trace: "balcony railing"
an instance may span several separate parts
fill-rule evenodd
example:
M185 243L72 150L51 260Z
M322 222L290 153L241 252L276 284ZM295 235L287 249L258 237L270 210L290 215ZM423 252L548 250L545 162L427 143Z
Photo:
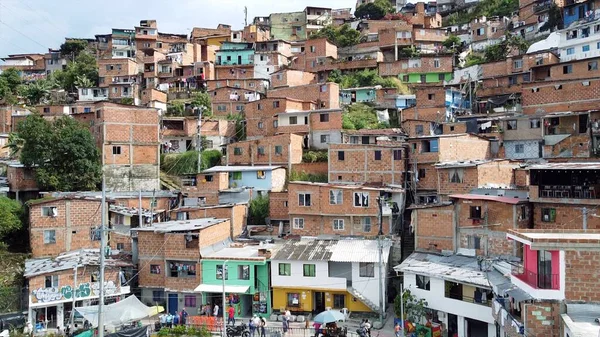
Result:
M480 298L479 299L463 295L458 296L457 294L453 294L446 292L445 297L448 298L456 300L480 305L490 307L493 300L489 300Z
M534 288L541 289L559 289L559 274L539 274L535 272L528 270L520 268L513 268L512 273L517 278Z
M533 10L536 14L540 12L542 12L549 9L551 7L552 3L551 1L542 1L544 2L537 3L533 6Z
M597 199L595 188L594 186L579 186L557 185L543 185L539 187L539 198L564 198L587 199Z

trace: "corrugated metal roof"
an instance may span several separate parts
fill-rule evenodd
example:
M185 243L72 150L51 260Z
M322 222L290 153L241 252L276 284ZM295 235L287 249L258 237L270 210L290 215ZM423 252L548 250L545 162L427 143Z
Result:
M532 170L537 170L544 169L555 170L559 169L572 170L600 170L600 162L567 162L563 163L552 163L532 165L527 169Z
M449 195L450 198L464 199L471 200L481 200L501 202L503 203L515 205L515 204L524 203L528 201L527 199L515 198L499 196L488 195L466 194L455 194L453 195Z
M258 171L271 171L282 167L280 166L216 166L209 169L203 171L203 173L231 172Z
M74 269L77 266L98 266L100 257L99 249L84 249L60 254L60 255L55 258L50 258L28 259L25 263L25 270L24 275L26 278L58 271ZM120 259L106 258L105 262L107 266L130 266L131 264Z
M356 239L332 240L309 239L304 238L300 240L287 241L278 251L272 259L275 260L323 261L344 262L378 262L379 257L378 252L378 245L376 240ZM391 240L383 240L383 261L387 264L390 249L392 245Z
M488 160L471 160L467 161L455 161L441 162L434 165L437 168L447 168L466 167L472 167L480 165L486 163L491 162Z
M181 220L156 223L148 227L134 228L130 230L135 231L152 231L160 233L176 232L181 231L187 231L198 230L206 228L223 222L229 219L219 219L212 217L214 218L204 218L189 220Z

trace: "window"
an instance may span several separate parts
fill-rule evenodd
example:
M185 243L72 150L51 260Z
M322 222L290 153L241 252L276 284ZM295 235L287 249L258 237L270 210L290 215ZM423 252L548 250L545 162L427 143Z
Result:
M315 264L304 264L303 267L303 276L308 277L315 277L316 275L316 268Z
M328 143L328 141L329 135L321 135L320 137L320 141L323 145L323 143Z
M172 277L182 278L183 277L196 277L196 267L197 267L196 263L190 262L177 262L173 261L168 263L169 269L169 276Z
M480 238L480 237L474 235L470 235L469 237L468 235L468 248L471 249L481 249Z
M257 105L257 110L262 110L262 106L259 102Z
M164 300L164 290L153 290L152 293L153 302L158 303L162 303Z
M482 219L482 217L481 206L470 206L470 219Z
M238 279L243 280L249 280L250 278L250 266L248 265L239 265L238 268Z
M48 113L50 112L50 108L48 107L44 107L43 110L44 113ZM85 92L84 95L86 94ZM85 88L84 90L86 90Z
M291 264L289 263L279 263L279 275L282 276L291 276Z
M422 141L421 146L421 153L427 153L434 152L438 152L438 140L436 139L432 139L434 140L430 140Z
M582 52L586 52L590 51L590 47L589 45L585 45L583 46L582 47Z
M238 171L239 172L232 172L232 179L235 180L242 180L242 172Z
M212 182L214 177L212 176L214 175L205 175L204 178L205 181L208 182Z
M535 129L540 128L540 120L538 119L534 119L530 120L530 127L531 129Z
M419 169L418 170L418 179L425 178L426 176L426 169L421 168Z
M119 146L113 146L112 151L113 155L120 155L121 153L121 147Z
M440 68L440 60L438 59L434 59L434 68Z
M278 155L282 155L282 149L283 149L281 145L276 145L275 148L275 154Z
M185 295L184 298L184 303L185 307L196 307L196 299L197 299L195 295Z
M236 105L235 109L237 110L235 111L242 111L244 110L244 106L242 105Z
M554 208L542 208L542 222L555 222L556 216L556 209Z
M344 230L344 220L342 219L334 219L333 222L333 230Z
M260 146L258 147L257 148L257 154L260 155L265 155L265 150L264 146Z
M280 105L280 101L273 101L273 108L279 108Z
M287 296L287 306L295 307L299 307L300 305L300 300L299 302L300 294L298 293L288 293Z
M265 171L260 170L258 171L257 172L257 179L266 179L266 176Z
M382 154L381 150L375 150L374 153L374 160L379 161L382 159Z
M371 218L369 217L364 217L363 216L362 221L363 232L367 233L371 232Z
M273 123L273 128L277 128L278 126L278 120L274 120Z
M217 110L222 112L223 111L227 111L227 106L225 105L218 105L217 108Z
M507 123L507 130L517 130L517 121L515 120L508 120Z
M354 195L354 206L357 207L368 207L369 205L369 193L367 192L355 192Z
M116 245L116 249L120 251L124 250L125 248L124 243L117 243Z
M303 206L306 207L311 206L311 194L305 193L300 193L299 196L299 206Z
M463 182L464 174L464 170L461 168L455 168L449 170L449 178L450 182L455 183L461 183Z
M222 280L223 278L223 265L216 265L216 279ZM224 279L227 280L228 280L228 265L225 265L224 272Z
M422 125L416 125L415 127L415 131L416 135L423 135L424 130L424 126Z
M334 302L333 307L336 308L345 308L345 294L334 294L333 296Z
M531 78L531 74L529 73L524 73L523 76L523 82L530 82Z
M294 218L293 221L293 229L304 229L304 219L302 218Z
M333 189L329 191L330 206L331 205L339 205L343 203L343 191L341 190L335 190Z
M393 150L393 158L395 161L402 160L402 150Z
M422 275L416 274L416 285L418 289L426 290L429 291L430 289L430 277Z
M41 215L45 217L54 217L58 216L58 214L57 207L42 207L41 210L42 214Z
M435 94L428 94L428 100L434 100L435 98Z
M150 273L153 274L161 274L161 270L160 265L153 264L151 265L150 266Z
M59 280L58 275L48 275L50 276L45 276L45 288L58 287L59 285Z
M321 114L320 115L320 122L329 122L329 114L325 113Z
M297 120L297 116L290 116L289 119L289 124L292 125L296 125L298 123Z
M575 51L573 47L569 48L568 47L566 51L567 55L571 55L574 54Z
M572 65L567 65L563 66L563 74L571 74L572 72Z
M509 85L513 85L518 84L518 77L515 75L511 76L508 77L509 83Z
M345 155L344 151L338 151L338 160L340 161L344 161Z
M513 66L515 69L519 69L522 68L523 64L523 60L521 59L517 59L519 60L514 60L513 65Z
M362 277L374 277L374 263L360 262L359 265L359 276Z
M524 152L524 144L515 144L515 153L519 154L523 154Z
M592 62L588 62L588 71L597 70L598 70L598 65L597 61L590 61Z
M234 150L234 155L242 155L242 148L238 147L235 147Z
M315 53L316 51L316 46L312 46L311 45L310 50L311 53Z

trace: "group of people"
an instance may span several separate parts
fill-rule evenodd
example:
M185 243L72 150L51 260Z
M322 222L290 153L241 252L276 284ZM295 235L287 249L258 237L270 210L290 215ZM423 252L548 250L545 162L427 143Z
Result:
M176 312L173 314L169 312L170 313L160 315L159 318L160 323L161 327L168 327L170 328L177 325L185 325L187 321L188 314L185 308L184 307L180 313Z
M368 319L363 319L357 331L360 337L371 337L371 328L372 326Z
M266 337L265 329L266 323L265 319L255 314L249 321L249 324L248 324L251 336L254 337L255 333L258 333L259 337Z

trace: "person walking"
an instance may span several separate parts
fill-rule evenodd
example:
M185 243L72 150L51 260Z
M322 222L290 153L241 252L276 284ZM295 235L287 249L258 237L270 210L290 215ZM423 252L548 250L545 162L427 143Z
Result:
M266 337L265 329L266 325L266 322L263 317L260 317L260 329L261 327L260 333L260 337Z
M400 324L398 323L396 323L394 328L395 334L396 337L400 337Z
M213 316L217 318L219 317L219 308L218 304L215 304L213 308Z
M231 305L230 304L228 311L228 319L227 324L232 323L232 326L235 326L235 310L233 306Z
M180 319L181 325L186 325L187 321L188 314L185 308L186 307L184 307L181 312L181 321Z
M249 319L248 325L250 333L250 336L254 337L254 332L255 334L256 327L254 323L254 317L256 317L256 315L253 316L253 317Z
M365 327L367 334L368 337L371 337L371 324L367 318L365 321Z
M255 332L259 335L260 335L261 319L255 314L252 321L255 329ZM253 335L252 337L254 337Z

